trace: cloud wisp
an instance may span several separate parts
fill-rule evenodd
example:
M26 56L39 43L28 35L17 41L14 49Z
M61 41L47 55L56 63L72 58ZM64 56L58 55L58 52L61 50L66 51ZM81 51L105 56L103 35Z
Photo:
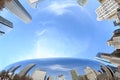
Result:
M70 7L77 6L75 3L67 2L60 3L56 2L51 2L53 3L49 5L46 9L51 12L55 13L57 15L61 15L68 12L72 12L71 11L70 9L66 9Z
M42 12L40 11L45 11L46 13L46 11L50 13L52 13L58 16L61 15L65 14L63 13L68 13L73 12L69 9L68 8L76 6L80 6L76 3L77 2L72 0L58 1L55 0L48 3L50 4L47 5L43 7L45 8L40 9L42 8L38 8L38 14Z
M39 58L44 58L61 57L75 57L77 55L81 55L81 53L82 53L88 49L89 45L89 39L81 40L73 37L75 36L73 34L72 37L68 36L57 28L59 25L59 23L55 22L54 23L54 19L51 23L51 21L44 21L42 25L43 26L45 27L41 30L37 30L37 32L35 32L37 36L37 39L35 39L35 43L34 44L33 49L31 49L26 55L26 52L24 53L25 54L16 59L19 61L20 60L30 59ZM70 8L68 7L78 6L75 2L71 2L68 0L66 1L58 2L54 1L49 4L51 5L49 5L43 9L47 9L45 10L55 13L57 15L62 15L67 12L71 12L71 10L67 8ZM52 23L52 26L48 25Z
M64 71L68 71L72 70L61 65L55 64L57 65L52 65L47 67L52 70L54 70Z

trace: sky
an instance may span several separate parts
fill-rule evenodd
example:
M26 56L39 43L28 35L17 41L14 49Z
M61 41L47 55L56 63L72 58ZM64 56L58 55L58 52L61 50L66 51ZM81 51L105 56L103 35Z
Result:
M8 33L2 36L0 36L0 69L1 69L10 64L14 62L15 62L28 59L43 58L65 57L66 57L90 59L95 59L96 54L99 52L103 52L110 53L114 51L114 47L111 47L107 46L107 42L106 41L110 39L114 30L116 29L114 26L112 21L100 21L100 22L96 20L97 16L95 12L95 11L99 5L100 5L98 1L90 0L89 0L85 6L81 7L81 6L77 4L76 0L45 0L39 3L36 9L30 7L26 0L20 0L21 3L30 14L32 16L32 20L30 23L26 24L13 14L8 11L8 10L4 9L4 10L0 12L0 15L14 23L14 28Z

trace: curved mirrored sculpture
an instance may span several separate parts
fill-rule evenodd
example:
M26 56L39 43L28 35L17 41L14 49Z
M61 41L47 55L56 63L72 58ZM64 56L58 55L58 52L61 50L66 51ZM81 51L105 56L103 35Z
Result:
M119 78L119 69L110 66L106 66L96 61L86 59L82 59L66 58L49 58L45 59L35 59L22 61L14 63L8 66L2 71L1 70L0 78L3 80L5 79L10 80L113 80Z

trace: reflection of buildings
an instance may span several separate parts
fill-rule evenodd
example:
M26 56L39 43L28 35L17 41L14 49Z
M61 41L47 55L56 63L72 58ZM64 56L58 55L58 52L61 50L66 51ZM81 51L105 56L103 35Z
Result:
M71 70L71 72L72 80L78 80L78 75L76 71L75 70Z
M65 80L65 76L63 75L58 75L57 80Z
M48 76L47 80L54 80L52 76Z
M118 66L117 70L114 70L107 66L101 66L101 68L100 75L97 76L97 80L120 80L120 66L119 68L120 62L120 29L116 29L118 30L115 30L113 35L111 39L107 41L107 42L109 46L114 46L115 48L115 52L114 50L111 54L105 53L101 53L97 54L97 59L102 60L100 61L108 62L113 64L117 64ZM98 18L97 16L97 20L101 21L102 20L113 19L115 20L114 23L115 26L120 26L120 0L100 0L98 1L102 4L101 5L96 11Z
M112 69L107 66L101 66L101 70L100 71L96 71L89 67L86 67L85 71L85 75L80 75L78 76L77 72L75 70L71 70L71 72L72 80L115 80L115 78L117 78L112 70Z
M118 66L116 73L115 71L116 80L120 80L120 66Z
M20 76L25 76L29 71L30 70L36 65L34 64L30 64L28 65L22 70L17 74Z
M76 71L77 70L72 70L70 71L72 79L73 80L88 80L87 75L78 75Z
M46 76L46 72L44 71L42 71L38 69L37 69L33 72L32 77L32 79L35 80L45 80Z
M39 70L40 69L35 69L35 64L28 64L25 68L21 69L19 73L15 74L17 73L11 75L11 73L14 73L17 69L21 67L21 65L10 67L12 68L8 69L9 70L5 72L5 74L9 74L5 76L5 79L10 78L10 80L19 80L17 79L21 77L25 78L25 77L30 79L27 79L27 80L31 79L30 80L32 79L33 80L55 80L53 79L58 80L67 80L65 77L65 75L61 74L62 75L47 76L47 71ZM118 66L118 68L114 70L112 67L108 66L102 66L104 65L100 66L101 67L100 70L97 71L92 69L93 68L87 67L86 67L85 71L85 75L79 75L76 70L70 70L70 74L71 78L67 79L70 80L68 79L73 80L119 80L120 78L120 66ZM31 75L32 76L28 75L28 72L34 67L34 71L32 71ZM57 76L57 79L55 79L56 77ZM0 76L1 78L1 74Z
M97 20L102 21L100 20L113 19L115 20L114 25L116 26L120 26L120 0L99 0L100 4L101 3L100 7L96 9L97 17L98 15ZM99 57L99 60L106 61L110 63L111 63L115 64L120 65L120 29L116 29L118 30L115 30L113 35L111 39L107 41L108 45L110 46L114 46L115 48L115 52L114 50L111 54L107 53L99 53L97 56L98 59Z
M36 66L36 64L28 64L28 65L24 67L24 68L20 70L21 71L16 74L15 71L21 67L21 65L15 66L10 67L6 72L7 75L5 75L5 80L6 78L6 77L11 79L9 80L18 80L18 78L30 78L28 79L27 80L31 79L29 80L55 80L53 79L57 76L57 80L66 80L65 77L65 75L61 74L62 75L56 75L52 77L53 76L48 76L47 78L47 72L39 69L35 69L31 74L31 75L32 76L28 75L28 72ZM1 72L0 74L0 79L1 77Z
M120 25L120 12L119 14L120 8L119 10L120 6L120 1L118 0L99 0L100 4L101 3L100 7L97 8L96 13L98 17L97 16L97 20L102 21L100 20L113 19L115 20L114 24L116 25L114 26Z
M96 80L98 74L97 73L97 72L89 67L88 66L85 70L87 77L89 80Z
M11 67L7 72L9 73L10 77L13 77L16 70L20 67L22 66L20 65L19 65L15 67Z

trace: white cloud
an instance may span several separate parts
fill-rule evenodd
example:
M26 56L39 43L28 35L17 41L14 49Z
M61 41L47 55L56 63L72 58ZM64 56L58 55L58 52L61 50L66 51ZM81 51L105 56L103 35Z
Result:
M57 65L54 65L48 66L49 69L54 70L67 71L72 70L68 68L65 68L64 66L56 64Z
M41 36L45 34L47 31L47 29L43 29L45 30L39 31L36 32L37 36Z
M38 12L37 15L40 13L45 11L46 13L46 11L50 13L54 13L56 15L61 15L67 12L71 12L73 11L69 9L70 7L79 6L76 2L76 0L75 1L71 0L64 0L66 1L61 0L57 1L58 0L52 0L54 1L49 1L49 4L44 6L45 7L41 9L41 8L42 7L38 8Z
M38 33L36 34L38 38L35 42L35 45L33 46L33 50L32 48L29 52L23 52L25 53L21 55L23 56L19 56L9 61L17 62L16 61L16 60L19 61L29 59L44 58L49 58L64 57L74 57L74 56L82 54L85 50L86 51L87 48L88 50L89 42L90 41L80 41L75 39L71 39L63 35L56 30L56 31L50 29L50 30L46 28L47 29L44 29ZM55 37L58 36L60 37ZM57 66L60 67L62 66ZM87 38L86 40L88 40ZM26 54L27 53L29 54Z
M60 2L53 2L53 3L49 5L46 9L49 11L50 11L56 14L57 15L61 15L67 12L71 12L71 10L67 8L75 6L78 6L74 3L68 2L58 3Z
M34 45L32 50L29 51L31 52L27 52L23 53L26 55L23 55L17 58L18 62L20 60L30 59L39 58L46 58L50 57L48 58L55 57L73 57L77 55L79 55L88 49L89 43L89 39L81 40L77 40L72 38L72 39L66 36L60 32L58 31L60 30L54 30L52 27L48 26L51 28L46 28L42 30L36 32L37 38ZM74 6L79 6L75 4L77 3L71 2L69 2L69 0L68 1L64 1L59 3L59 2L54 1L46 8L44 8L50 11L56 13L54 14L60 15L65 14L63 13L68 12L71 11L67 8ZM44 22L39 23L43 26L45 26L51 23L55 23L51 21L46 21ZM81 8L82 11L86 13L89 14L85 11L84 10L84 8ZM15 61L17 60L13 60L11 61ZM27 53L29 54L26 54Z

